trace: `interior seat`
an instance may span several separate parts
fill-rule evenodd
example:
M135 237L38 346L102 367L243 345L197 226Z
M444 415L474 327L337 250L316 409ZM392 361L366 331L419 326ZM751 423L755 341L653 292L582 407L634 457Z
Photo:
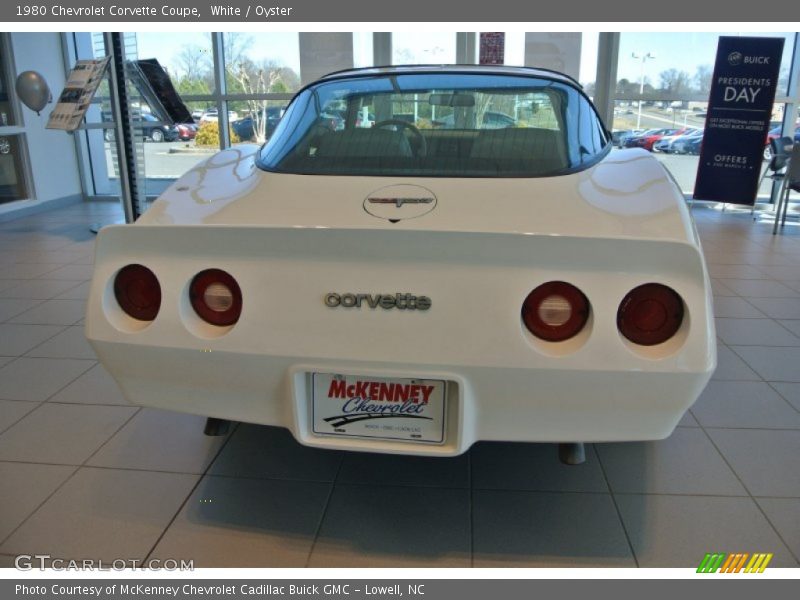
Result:
M474 158L492 160L513 161L525 160L534 161L541 167L551 168L555 170L563 168L568 164L566 150L563 137L560 131L538 128L507 128L503 129L482 130L473 144L470 157Z
M323 157L380 157L412 157L413 153L408 140L403 132L380 128L355 128L346 130L331 132L324 135L320 138L316 152L316 156Z

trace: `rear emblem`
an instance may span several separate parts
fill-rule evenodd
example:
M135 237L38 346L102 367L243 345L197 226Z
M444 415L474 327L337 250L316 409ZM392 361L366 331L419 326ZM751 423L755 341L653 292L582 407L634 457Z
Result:
M364 203L364 209L373 216L395 222L419 217L431 212L435 207L438 201L434 193L424 187L407 184L399 184L381 188L368 195Z
M401 197L391 198L373 197L369 197L368 202L372 204L394 204L399 208L406 204L430 204L434 202L434 197L425 197L415 198L409 197L405 198Z

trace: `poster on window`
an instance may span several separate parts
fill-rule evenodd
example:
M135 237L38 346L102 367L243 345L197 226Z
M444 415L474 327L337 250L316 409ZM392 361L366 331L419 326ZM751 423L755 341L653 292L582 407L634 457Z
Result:
M505 52L505 32L481 32L479 35L479 64L484 65L503 65Z
M705 128L694 194L695 199L747 205L752 206L755 202L776 91L784 42L782 38L733 37L721 36L719 41L710 94Z

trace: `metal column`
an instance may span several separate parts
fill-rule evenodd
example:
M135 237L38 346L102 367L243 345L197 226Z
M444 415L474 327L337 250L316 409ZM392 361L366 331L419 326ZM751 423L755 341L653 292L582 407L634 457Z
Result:
M127 223L132 223L140 217L139 207L143 198L137 179L132 123L125 76L125 52L123 34L119 32L106 32L104 36L107 50L112 58L110 63L111 91L110 97L112 113L115 124L115 138L119 160L118 163L121 194L121 199Z

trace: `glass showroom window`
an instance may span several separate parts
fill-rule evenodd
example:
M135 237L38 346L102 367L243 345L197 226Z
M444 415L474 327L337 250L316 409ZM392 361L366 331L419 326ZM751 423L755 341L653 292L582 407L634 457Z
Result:
M191 112L195 123L170 125L162 123L143 99L137 99L142 106L133 108L132 113L142 146L146 195L151 197L160 194L175 179L219 149L219 142L214 95L217 88L214 72L211 34L202 32L173 33L169 34L138 32L136 36L136 58L143 59L155 58L167 72L173 84Z
M26 170L24 160L25 152L23 135L5 135L0 132L0 204L20 200L28 199L30 195L25 177Z
M277 32L253 34L242 32L223 34L226 81L226 94L230 127L229 136L232 145L243 143L262 143L270 137L288 102L291 94L301 87L299 34L295 32Z
M415 64L452 64L456 62L456 34L452 32L425 32L423 36L416 32L393 32L392 37L392 64L396 65Z
M642 147L655 153L674 175L684 193L692 194L698 165L698 155L705 125L708 98L719 35L733 34L680 32L682 33L621 33L620 41L613 125L614 147ZM763 33L751 34L743 32L739 35L774 36L786 38L780 74L778 97L787 93L795 33ZM777 102L772 117L773 128L780 125L783 116L784 104ZM759 190L759 197L766 200L771 192L771 183L767 179Z
M0 204L29 198L30 194L26 176L27 172L25 158L27 156L23 137L18 128L21 124L18 120L13 100L13 79L10 68L10 55L5 34L0 34Z
M300 65L299 34L295 32L276 32L252 34L245 32L223 33L227 95L247 94L252 95L274 93L288 93L296 91L300 86Z

